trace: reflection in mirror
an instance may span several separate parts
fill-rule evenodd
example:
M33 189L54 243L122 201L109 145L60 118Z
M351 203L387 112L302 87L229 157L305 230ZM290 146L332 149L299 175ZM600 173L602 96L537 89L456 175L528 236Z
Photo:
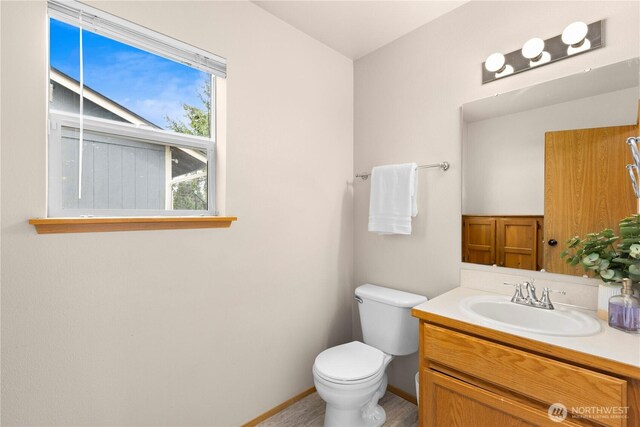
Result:
M584 275L580 267L569 267L560 257L566 241L573 236L615 227L620 219L638 211L626 164L634 163L626 139L638 135L639 59L628 60L497 96L468 103L463 106L462 259L467 262L565 274Z

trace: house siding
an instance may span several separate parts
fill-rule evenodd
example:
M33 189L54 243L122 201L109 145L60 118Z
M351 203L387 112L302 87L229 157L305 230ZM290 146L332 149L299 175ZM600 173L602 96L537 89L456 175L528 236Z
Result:
M79 171L79 132L74 128L63 127L61 140L62 150L62 200L64 209L165 209L165 151L164 146L139 142L113 136L106 136L84 130L83 153L81 198L78 197L79 187L78 183Z

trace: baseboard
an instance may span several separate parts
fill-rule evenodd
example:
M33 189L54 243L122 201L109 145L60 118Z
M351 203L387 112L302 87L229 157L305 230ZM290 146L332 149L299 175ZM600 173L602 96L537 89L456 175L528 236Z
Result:
M387 390L392 393L405 400L417 405L417 401L416 397L394 386L390 385L388 385Z
M299 394L291 398L266 412L252 420L242 425L241 427L253 427L283 410L289 406L309 395L316 391L315 387L311 387L310 389L306 390Z
M300 400L316 391L315 387L311 387L310 389L306 390L282 403L241 426L242 427L253 427L285 409ZM416 397L392 385L388 385L386 390L407 401L417 405L417 401Z

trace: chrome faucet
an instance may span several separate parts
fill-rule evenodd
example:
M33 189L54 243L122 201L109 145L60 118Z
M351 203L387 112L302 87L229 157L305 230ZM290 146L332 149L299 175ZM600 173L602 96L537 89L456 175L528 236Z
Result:
M533 279L530 281L524 281L520 283L513 284L513 283L504 282L504 285L515 286L515 292L511 300L511 302L538 308L553 310L554 308L549 296L550 292L560 293L566 296L566 291L553 290L549 288L545 287L540 299L537 298L536 289L533 283Z

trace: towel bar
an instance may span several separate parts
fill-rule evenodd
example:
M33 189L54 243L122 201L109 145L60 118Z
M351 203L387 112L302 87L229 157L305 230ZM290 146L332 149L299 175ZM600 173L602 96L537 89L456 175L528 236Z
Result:
M418 165L417 167L418 169L433 168L437 167L444 171L446 171L449 169L450 165L447 161L442 161L444 162L439 163L424 165ZM356 178L360 178L364 180L367 180L371 174L372 173L360 173L355 175Z

